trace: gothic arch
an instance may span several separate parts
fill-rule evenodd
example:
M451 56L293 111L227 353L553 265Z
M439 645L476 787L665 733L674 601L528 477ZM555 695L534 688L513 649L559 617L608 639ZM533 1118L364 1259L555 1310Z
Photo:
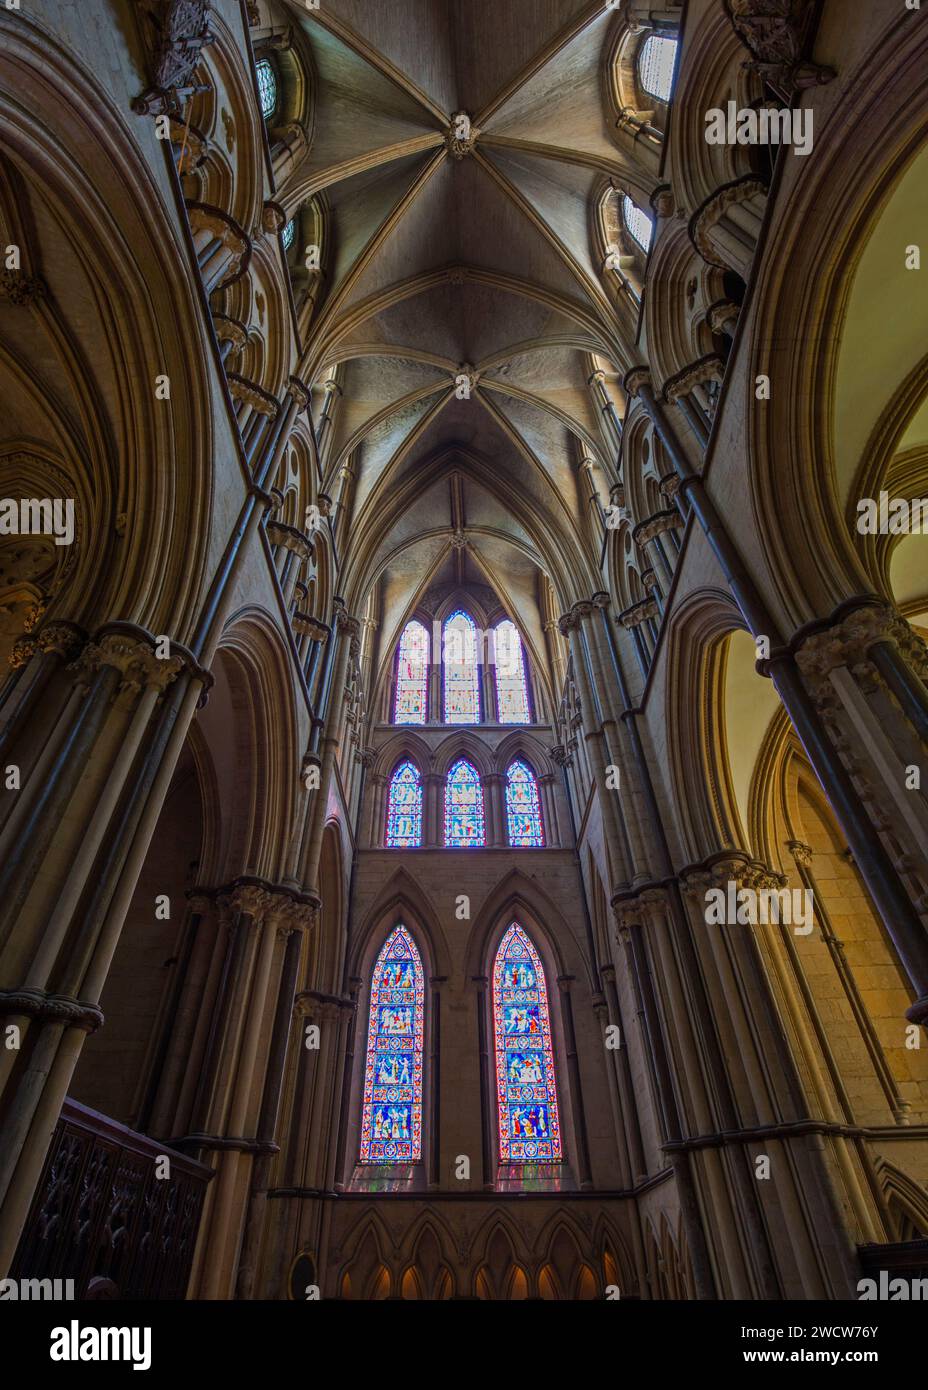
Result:
M185 641L189 636L209 543L213 437L210 396L201 352L202 331L184 277L178 276L176 233L153 175L129 133L131 128L93 76L25 15L6 27L0 65L4 93L18 92L18 100L0 96L6 155L18 171L41 220L40 255L29 267L47 286L14 312L34 317L48 337L47 363L57 363L57 383L51 396L65 402L88 459L100 510L98 521L109 537L106 566L98 551L99 580L82 597L81 612L68 614L90 627L115 616ZM51 263L67 247L68 296L91 283L97 339L93 352L69 326L58 298L64 287ZM95 111L95 144L89 146L68 113L88 109ZM169 411L151 387L162 374L185 387L173 394Z
M373 768L374 773L389 779L396 767L407 758L415 764L423 778L431 771L431 751L426 741L409 726L397 726L397 733L385 742L378 751L377 757Z
M348 971L351 976L368 980L373 963L390 928L400 921L410 929L420 953L426 978L432 975L445 976L451 972L451 958L440 917L416 880L403 867L399 867L384 885L382 893L354 934L349 948Z
M781 605L792 627L831 611L844 598L867 591L867 577L844 521L839 468L855 470L862 446L837 445L834 409L841 353L848 331L847 312L855 273L885 210L928 149L918 104L928 38L923 26L913 33L904 8L886 28L882 42L867 54L864 68L846 75L845 91L822 130L817 130L815 167L802 169L791 191L791 222L764 254L754 298L755 336L797 343L797 351L771 364L771 399L768 407L751 413L751 502L756 530L773 534L798 524L809 543L787 555L769 555ZM827 208L829 224L842 229L829 257L817 255L816 210ZM901 338L886 332L879 345L896 351ZM841 325L823 338L812 325L825 322ZM798 459L819 459L820 467L805 472L798 467ZM783 295L786 282L805 286L801 296ZM874 394L854 389L857 410ZM903 376L915 364L906 361Z
M300 756L297 739L292 667L280 633L262 612L252 609L233 614L226 626L212 666L217 678L210 702L218 705L224 687L235 722L236 744L232 749L213 746L215 766L236 767L237 795L226 803L235 809L226 828L223 875L253 874L275 881L286 873L292 825L297 803ZM208 738L212 724L208 707L202 721Z
M675 607L665 639L668 668L665 719L670 736L669 751L671 777L680 794L676 802L684 853L688 860L697 862L723 845L737 845L740 841L739 820L731 780L726 739L726 665L731 633L743 629L743 621L729 594L720 590L705 590L693 593ZM700 692L697 699L684 692Z
M435 748L433 756L432 770L443 778L447 777L448 771L459 758L463 758L472 763L478 773L483 784L487 775L493 771L494 765L493 756L486 740L478 732L480 725L466 726L450 726L451 731Z
M483 901L468 935L464 969L465 977L491 976L496 948L512 920L518 920L530 934L543 961L550 986L561 975L577 972L578 966L591 981L588 964L572 929L555 904L540 887L517 868L512 868Z
M494 770L503 774L515 759L522 758L527 762L536 778L555 774L555 769L546 750L541 743L539 738L526 728L518 728L504 738L496 747L494 758Z

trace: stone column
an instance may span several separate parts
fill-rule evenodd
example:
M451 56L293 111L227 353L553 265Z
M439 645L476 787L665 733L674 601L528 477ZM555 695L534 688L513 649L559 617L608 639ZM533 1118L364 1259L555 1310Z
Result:
M10 759L25 749L23 786L2 830L4 891L0 913L0 1014L19 1029L20 1047L0 1052L0 1076L5 1108L5 1140L0 1161L0 1263L4 1268L13 1254L54 1125L87 1032L101 1025L99 995L123 917L106 917L104 908L119 884L124 827L131 826L132 801L125 802L127 789L134 794L152 749L151 730L164 720L164 708L153 717L164 692L185 665L177 655L157 659L150 635L131 624L114 623L101 630L70 669L56 671L8 751ZM50 712L52 735L38 751L31 727L41 727Z
M423 778L424 791L423 846L427 848L437 848L443 844L443 792L445 779L440 774L426 773Z
M507 843L504 785L506 780L504 774L490 773L485 776L483 781L486 823L486 843L489 848L503 848Z

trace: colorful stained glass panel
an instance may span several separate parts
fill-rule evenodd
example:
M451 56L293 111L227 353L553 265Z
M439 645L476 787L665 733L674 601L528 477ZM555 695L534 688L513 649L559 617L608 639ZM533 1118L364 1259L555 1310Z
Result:
M397 925L380 952L372 978L359 1162L363 1164L419 1162L421 1155L424 995L423 969L417 948L403 925Z
M459 759L450 769L447 777L445 791L445 845L451 847L464 847L481 846L485 845L485 825L483 792L477 770L466 759Z
M390 782L387 817L386 844L388 848L400 848L417 847L421 845L422 818L422 786L419 771L413 763L407 760L396 767Z
M496 956L493 980L493 997L500 1163L529 1163L561 1161L562 1149L546 983L540 959L526 931L514 921L505 933Z
M394 724L422 724L426 723L429 664L429 637L426 629L419 621L412 620L406 625L399 644L396 675L396 689L394 707Z
M543 847L544 839L537 781L527 764L517 759L507 770L506 795L506 807L509 845L516 847Z
M503 724L521 724L530 722L529 699L522 642L517 628L510 620L503 620L494 631L494 667L496 687L498 721Z
M444 722L448 724L477 724L480 720L480 699L477 628L472 618L462 610L457 610L446 619L443 628L443 642Z

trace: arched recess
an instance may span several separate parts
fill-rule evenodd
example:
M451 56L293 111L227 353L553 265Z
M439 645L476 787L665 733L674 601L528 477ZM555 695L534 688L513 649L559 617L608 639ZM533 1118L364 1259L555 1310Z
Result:
M520 1176L513 1167L506 1167L500 1162L493 986L493 979L498 949L512 922L517 922L530 939L543 967L546 985L562 1150L562 1162L570 1173L577 1174L581 1139L568 1067L561 983L567 977L589 979L589 965L562 914L538 887L517 869L513 869L487 898L471 928L465 952L465 978L489 980L485 995L488 1048L487 1073L484 1082L489 1107L482 1120L489 1136L493 1173L507 1172L507 1182Z
M591 1250L586 1235L579 1230L569 1216L559 1213L551 1219L537 1247L543 1253L543 1269L547 1272L551 1289L556 1290L558 1298L570 1300L590 1300L602 1297L600 1278L590 1265ZM539 1294L545 1296L539 1279Z
M925 319L912 300L914 271L906 268L906 249L914 240L907 230L924 222L928 152L920 104L928 35L923 25L912 30L904 7L887 22L881 38L858 69L843 75L843 93L823 127L816 127L816 158L799 171L790 190L790 217L766 247L754 296L755 349L773 340L792 342L797 349L771 365L771 410L753 412L748 450L754 528L761 534L783 534L800 525L806 544L772 551L767 558L785 617L784 636L806 621L830 613L844 598L869 591L869 579L846 521L848 490L856 492L874 428L887 411L899 385L924 357ZM824 260L818 253L818 230L827 218L831 253ZM784 285L802 284L803 295L784 295ZM824 322L833 326L826 335L814 331Z
M847 496L846 523L874 591L888 598L912 624L923 629L928 627L928 354L917 361L892 398L871 433L858 474Z
M401 923L417 951L421 963L424 992L421 1157L415 1164L387 1165L399 1180L416 1189L424 1186L431 1159L432 1100L436 1083L429 1064L432 1030L430 978L448 973L449 955L437 917L416 883L401 869L385 888L384 896L361 925L350 948L348 973L358 1000L354 1029L353 1054L346 1123L344 1173L336 1175L336 1181L352 1187L365 1187L385 1165L359 1166L360 1143L372 984L375 965L386 941Z
M218 771L220 796L229 813L216 871L220 882L246 873L274 881L286 877L293 846L292 832L299 788L300 753L297 740L296 697L291 658L276 627L259 609L246 609L232 615L226 625L212 666L217 680L200 719Z
M349 1253L339 1267L335 1283L338 1297L359 1300L381 1300L391 1296L393 1282L385 1254L393 1248L389 1233L376 1213L370 1213L365 1215L349 1242Z
M37 628L46 616L64 616L93 582L93 571L98 563L89 532L95 532L94 541L104 544L94 517L100 513L93 499L93 480L84 466L26 438L0 442L0 491L5 499L48 499L52 507L48 515L62 537L71 536L69 543L58 544L54 535L46 533L0 533L0 684L12 673L10 660L16 640ZM74 509L69 520L69 500Z
M898 1166L886 1159L879 1159L876 1165L876 1170L887 1204L892 1226L890 1236L894 1241L928 1240L928 1193L922 1183L903 1172Z
M0 10L0 118L4 131L4 154L18 191L11 198L9 177L0 178L0 240L24 248L17 304L6 306L11 337L0 336L0 375L14 371L18 401L33 397L35 426L13 430L65 458L79 459L93 513L82 520L95 577L54 614L92 629L108 618L126 620L189 641L210 541L210 508L215 442L201 321L185 274L186 250L179 242L175 208L168 208L148 160L164 156L150 132L145 157L135 142L136 129L89 72L24 10L14 16ZM167 411L151 386L162 375L182 384ZM94 111L93 131L73 122L74 111Z
M340 989L346 945L345 890L341 828L337 822L331 821L324 828L320 864L320 888L321 904L316 927L311 935L303 989L311 989L334 995Z
M705 589L687 597L673 612L665 639L668 667L665 716L669 737L669 777L680 793L674 797L684 856L694 863L726 847L746 848L747 785L764 729L779 701L771 682L757 675L753 666L754 645L728 592Z
M811 894L804 905L812 908L812 931L797 931L784 923L756 933L794 1050L821 1113L844 1123L869 1125L919 1123L928 1112L928 1060L921 1051L909 1049L898 1021L912 1001L911 990L887 930L875 908L835 818L785 715L774 718L760 751L750 789L748 824L758 861L784 877L783 882L791 891Z
M523 1237L506 1215L494 1213L486 1222L483 1230L474 1242L474 1246L479 1252L474 1266L473 1293L477 1298L489 1301L500 1301L525 1298L527 1286L526 1269L530 1267L531 1253L525 1249Z

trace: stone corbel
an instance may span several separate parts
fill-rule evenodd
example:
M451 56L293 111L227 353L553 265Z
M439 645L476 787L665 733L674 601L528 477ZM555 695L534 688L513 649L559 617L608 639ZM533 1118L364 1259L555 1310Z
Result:
M724 363L717 354L710 354L688 365L665 382L663 392L665 400L669 403L675 403L683 396L688 395L697 385L721 381L724 373Z
M255 383L234 373L227 373L227 378L231 395L236 400L251 406L255 412L272 418L278 414L279 406L275 398L265 391Z
M807 49L816 12L815 0L727 0L727 10L736 33L752 56L743 66L760 74L785 101L789 101L795 91L829 83L837 76L833 69L805 60L803 56Z
M624 628L629 630L640 625L649 619L660 620L660 614L657 604L652 598L642 601L625 611L619 618Z
M137 114L148 115L169 114L179 116L186 96L193 92L207 90L203 84L193 84L193 75L201 59L203 49L214 41L215 37L210 30L210 0L162 0L152 68L152 85L132 101L132 108Z

